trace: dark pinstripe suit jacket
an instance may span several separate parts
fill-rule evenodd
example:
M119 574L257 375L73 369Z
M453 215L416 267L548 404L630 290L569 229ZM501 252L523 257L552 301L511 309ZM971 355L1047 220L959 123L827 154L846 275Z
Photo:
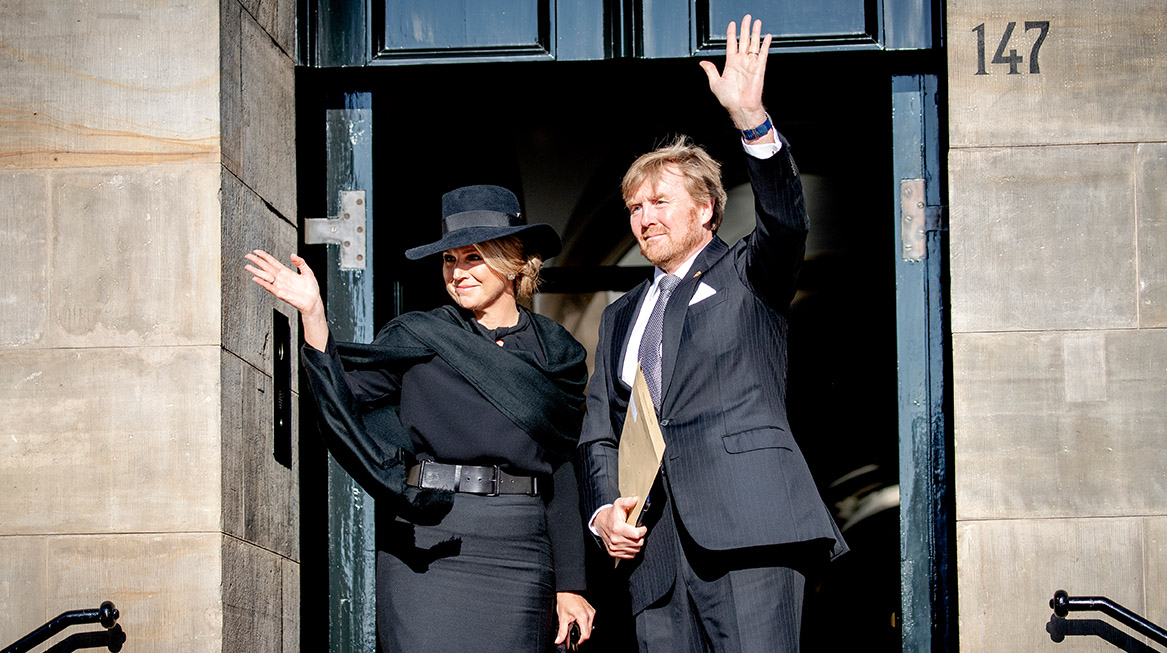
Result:
M836 556L847 550L840 533L822 501L804 459L791 434L785 406L787 313L804 253L808 224L800 180L786 142L779 153L766 161L747 156L757 219L756 230L731 247L714 236L673 294L666 310L662 348L662 403L659 416L666 447L664 470L677 514L697 545L715 551L822 539ZM618 497L617 448L630 390L619 378L628 338L647 287L646 281L607 308L603 313L581 442L581 492L586 516ZM674 579L676 563L670 537L653 538L653 531L672 527L672 510L657 511L641 555L619 568L629 570L633 613L637 613L667 592ZM714 295L688 305L701 282L716 290Z

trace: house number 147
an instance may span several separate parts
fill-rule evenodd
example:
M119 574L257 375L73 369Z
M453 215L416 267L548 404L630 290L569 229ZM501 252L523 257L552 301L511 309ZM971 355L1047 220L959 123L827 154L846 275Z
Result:
M1009 48L1009 42L1016 26L1016 22L1009 22L1006 27L993 57L989 63L996 64L1009 64L1009 74L1020 74L1019 67L1023 62L1023 56L1019 55L1016 48ZM1030 49L1029 58L1029 73L1034 74L1040 74L1038 54L1043 42L1048 34L1050 25L1049 21L1025 21L1024 28L1027 33L1031 30L1040 30ZM985 24L981 23L971 31L977 34L977 75L989 75L986 68L985 31Z

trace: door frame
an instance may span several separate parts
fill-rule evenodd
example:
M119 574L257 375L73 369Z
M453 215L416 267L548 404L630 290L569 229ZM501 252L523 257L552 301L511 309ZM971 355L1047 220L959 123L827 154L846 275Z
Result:
M943 210L945 187L942 73L916 71L938 68L934 62L943 57L940 34L943 18L941 2L929 0L889 0L884 9L887 50L895 46L925 52L916 58L908 54L888 83L893 109L892 218L895 222L897 348L899 408L901 627L903 650L924 651L956 647L955 518L952 494L951 365L947 299L947 238ZM337 104L326 107L327 202L332 203L344 185L364 189L369 193L368 228L374 229L372 206L372 93L360 91L360 68L371 65L369 39L327 39L323 34L368 34L368 4L362 0L300 0L300 14L306 16L300 39L300 62L320 62L312 73L337 71ZM375 641L373 500L332 461L328 470L329 522L329 647L331 651L370 650L366 643ZM372 339L372 250L367 251L368 270L357 273L338 270L336 248L329 247L326 283L330 322L338 339L367 341ZM919 257L904 257L904 236L917 228L905 227L903 180L923 179L923 231ZM610 42L596 59L622 56L627 35L605 34ZM370 140L348 144L332 137L356 126L367 131ZM399 306L401 297L383 298ZM570 283L568 272L560 282Z

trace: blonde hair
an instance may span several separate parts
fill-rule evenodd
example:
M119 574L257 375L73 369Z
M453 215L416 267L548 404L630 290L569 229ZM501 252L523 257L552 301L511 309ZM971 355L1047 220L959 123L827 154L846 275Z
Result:
M646 181L655 184L670 166L683 177L686 190L692 199L700 204L713 199L713 213L710 226L715 233L721 223L727 194L722 183L720 164L701 147L694 144L688 136L680 135L669 144L641 156L632 164L623 179L621 187L623 199L627 202Z
M516 297L520 299L528 299L536 293L540 282L539 275L544 261L539 254L524 255L522 240L516 236L507 236L473 244L474 248L482 257L487 266L512 282Z

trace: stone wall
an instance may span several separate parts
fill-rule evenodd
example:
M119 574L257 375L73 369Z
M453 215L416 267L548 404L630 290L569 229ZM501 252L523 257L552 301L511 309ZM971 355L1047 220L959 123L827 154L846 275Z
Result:
M1056 642L1081 619L1106 619L1097 613L1071 616L1069 623L1054 619L1047 603L1058 588L1075 595L1104 595L1158 623L1167 623L1167 586L1163 562L1167 535L1167 451L1162 445L1167 419L1167 140L1167 15L1157 0L1122 3L1050 1L959 0L948 3L949 160L956 490L961 651L1059 650ZM1092 627L1066 637L1060 649L1110 650L1104 636L1127 637L1129 632L1114 622L1117 633ZM1011 22L1015 26L997 64L992 62Z
M293 77L294 1L24 0L0 4L0 414L0 643L5 646L59 613L115 601L130 651L295 651L298 643L298 510L296 470L272 457L271 301L254 293L241 269L243 252L256 246L289 253L296 243Z
M297 461L286 467L273 457L272 310L276 303L242 272L243 254L260 247L286 260L297 245L294 76L295 0L221 0L220 67L222 154L221 182L222 230L222 352L222 433L221 454L223 551L223 651L252 651L261 653L299 650L299 506ZM294 311L279 305L291 328L293 392L297 377L298 320ZM293 394L291 452L297 452L297 403Z

